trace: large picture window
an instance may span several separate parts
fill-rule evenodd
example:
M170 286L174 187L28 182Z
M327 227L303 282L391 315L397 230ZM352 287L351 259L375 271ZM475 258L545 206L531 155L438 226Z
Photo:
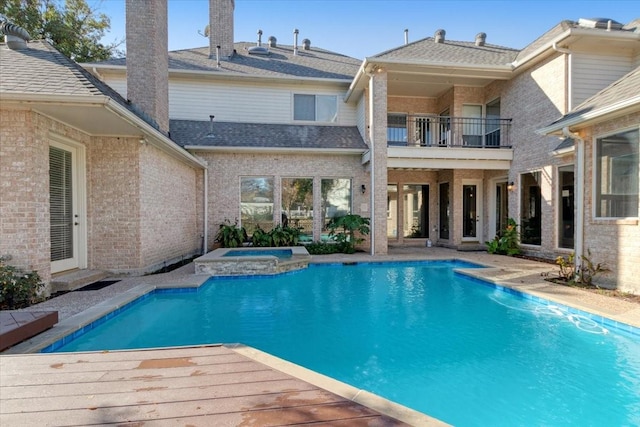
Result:
M321 203L322 215L324 227L334 218L346 215L351 214L351 180L347 178L331 178L321 180Z
M241 224L246 230L249 235L253 234L256 228L259 227L267 231L272 229L274 224L274 193L273 189L274 181L273 177L241 177Z
M541 245L541 187L540 185L541 175L540 171L528 173L521 175L521 183L522 187L521 196L521 240L523 244Z
M306 121L329 122L337 122L337 96L333 95L318 95L294 94L294 120Z
M282 225L297 228L301 231L300 242L313 242L313 178L283 178L281 182L282 184Z
M595 213L597 217L619 218L638 217L639 189L639 133L638 128L597 139L595 154L595 178L596 182L595 195Z

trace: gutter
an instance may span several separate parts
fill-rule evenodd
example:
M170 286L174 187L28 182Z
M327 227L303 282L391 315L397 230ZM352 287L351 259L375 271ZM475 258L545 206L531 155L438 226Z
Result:
M337 149L339 148L323 149L295 148L280 147L276 148L263 147L259 147L211 146L187 145L183 147L186 150L198 152L227 152L236 153L240 152L245 153L253 153L304 154L314 153L315 154L348 155L362 155L369 148L356 149L352 148L348 149Z
M577 115L568 119L561 119L552 125L536 130L535 133L542 135L554 134L555 133L559 134L563 128L578 125L587 125L589 121L603 118L604 116L612 114L623 115L625 110L631 108L635 108L637 109L640 104L640 95L638 95L605 107L595 110L588 111Z
M585 153L584 140L577 134L570 131L568 127L564 127L562 130L564 137L573 139L575 143L576 175L575 181L576 185L576 197L575 204L578 215L576 215L575 240L575 245L574 249L575 255L574 261L576 274L582 267L582 257L584 254L584 213L582 207L584 206L585 164Z

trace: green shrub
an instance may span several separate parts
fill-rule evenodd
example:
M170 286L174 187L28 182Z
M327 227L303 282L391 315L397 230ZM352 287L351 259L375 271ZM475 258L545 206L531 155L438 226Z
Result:
M337 253L341 253L342 251L339 245L335 243L323 242L319 242L310 243L305 245L305 247L309 253L309 254L314 255L325 255Z
M233 248L237 247L242 246L244 242L248 240L248 237L246 231L243 227L238 227L238 222L236 218L235 224L231 224L227 219L224 223L220 224L219 229L214 239L219 242L225 248Z
M363 242L364 239L356 236L356 232L360 235L368 235L370 230L369 227L369 219L356 214L351 214L333 218L328 225L330 231L329 236L337 242L340 248L341 252L349 254L355 253L355 246Z
M0 257L0 309L14 309L27 307L43 299L40 294L44 286L44 284L37 272L27 272L21 269L6 264L5 261L11 258L4 257Z
M511 256L516 255L520 253L519 242L519 234L517 230L518 226L514 219L509 218L507 222L507 226L491 241L486 242L488 252L492 254L499 254Z

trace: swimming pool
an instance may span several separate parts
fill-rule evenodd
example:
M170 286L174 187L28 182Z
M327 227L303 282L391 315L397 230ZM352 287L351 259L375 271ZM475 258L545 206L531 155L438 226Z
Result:
M483 282L455 274L452 269L472 266L456 262L414 262L402 263L315 266L282 276L212 279L196 292L159 290L57 351L93 350L152 347L225 342L241 342L374 393L456 425L640 425L640 344L637 336L610 331L576 311L560 306L544 304L513 292L505 292Z

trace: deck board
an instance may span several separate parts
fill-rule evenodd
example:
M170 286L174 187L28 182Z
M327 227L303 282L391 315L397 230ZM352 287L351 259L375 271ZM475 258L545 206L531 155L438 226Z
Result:
M50 328L58 322L58 311L38 311L28 312L4 310L0 312L0 351L12 346L36 335Z
M406 424L304 381L281 372L222 346L192 348L114 352L41 354L0 356L0 425L88 425L107 424L143 425L243 426L298 425L311 424L345 426L401 426Z

